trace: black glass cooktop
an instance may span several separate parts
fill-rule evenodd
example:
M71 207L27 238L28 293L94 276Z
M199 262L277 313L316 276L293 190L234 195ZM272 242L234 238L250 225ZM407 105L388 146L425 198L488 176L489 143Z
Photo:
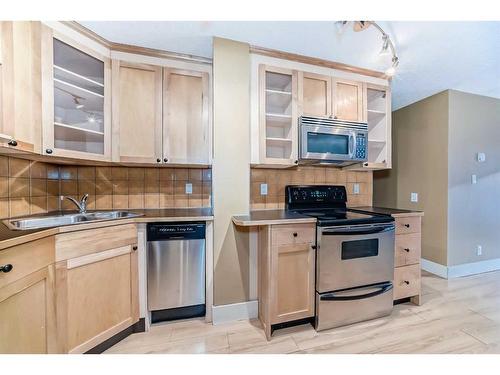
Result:
M330 226L364 224L390 222L394 220L391 216L356 212L345 209L324 209L322 210L296 210L295 212L305 216L316 217L318 226Z

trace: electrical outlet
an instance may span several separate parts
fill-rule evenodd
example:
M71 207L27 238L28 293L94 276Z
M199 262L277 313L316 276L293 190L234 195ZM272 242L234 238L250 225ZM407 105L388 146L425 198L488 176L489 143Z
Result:
M267 183L261 183L260 186L260 195L263 195L264 196L268 194L268 187Z
M418 193L414 192L411 193L410 201L414 203L418 202Z
M472 174L471 177L471 183L473 184L477 184L477 176L476 174Z
M477 256L481 256L482 254L482 247L481 245L477 245Z
M353 194L360 194L360 187L359 183L354 183L353 188Z
M480 162L485 162L486 158L486 157L485 153L480 152L478 153L477 154L477 161Z
M185 186L185 193L188 194L192 194L192 183L186 183Z

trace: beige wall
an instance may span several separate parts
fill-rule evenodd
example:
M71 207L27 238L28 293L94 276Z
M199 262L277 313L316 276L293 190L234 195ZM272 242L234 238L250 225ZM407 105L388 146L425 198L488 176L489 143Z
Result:
M425 216L422 222L422 257L429 260L445 265L447 264L447 211L448 177L447 173L448 125L448 92L442 92L394 112L392 117L393 145L393 170L374 173L374 206L396 207L403 209L415 209L425 211ZM419 203L410 203L410 192L417 192L419 196Z
M455 91L449 91L450 110L449 153L449 220L449 243L448 262L450 266L490 259L500 258L500 100L488 97ZM477 162L476 156L478 152L484 152L487 160L483 163ZM471 184L471 174L477 174L477 184ZM482 256L477 256L477 245L482 245Z
M230 304L249 300L249 238L248 231L240 230L232 224L231 217L236 214L243 214L249 211L250 163L250 89L249 85L250 67L249 44L214 37L213 47L214 125L214 161L213 165L214 223L214 305Z

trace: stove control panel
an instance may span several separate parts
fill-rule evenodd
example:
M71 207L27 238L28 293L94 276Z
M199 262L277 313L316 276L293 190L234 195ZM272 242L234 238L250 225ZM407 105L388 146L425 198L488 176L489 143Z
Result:
M302 185L288 185L285 192L286 196L286 209L293 209L306 208L327 207L331 208L344 207L347 201L347 195L345 186L335 185L310 185L306 186Z

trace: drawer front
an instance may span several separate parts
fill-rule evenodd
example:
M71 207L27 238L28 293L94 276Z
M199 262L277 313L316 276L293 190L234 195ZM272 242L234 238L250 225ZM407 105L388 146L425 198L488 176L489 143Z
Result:
M421 233L413 233L411 234L400 234L395 236L395 267L416 264L420 262L421 252Z
M29 242L0 251L0 266L12 265L12 269L8 273L0 272L0 288L18 280L53 263L55 259L54 254L54 236L49 237Z
M394 277L394 298L395 300L403 298L415 296L420 294L421 284L421 272L419 264L418 264L395 268Z
M395 218L396 234L419 233L421 232L421 217L417 216L411 217L399 217Z
M272 225L272 245L277 246L295 244L312 243L315 239L315 224L289 224L285 225Z
M84 230L75 232L56 235L56 261L61 261L103 251L117 248L129 245L137 244L137 230L135 224L126 224L96 229Z

